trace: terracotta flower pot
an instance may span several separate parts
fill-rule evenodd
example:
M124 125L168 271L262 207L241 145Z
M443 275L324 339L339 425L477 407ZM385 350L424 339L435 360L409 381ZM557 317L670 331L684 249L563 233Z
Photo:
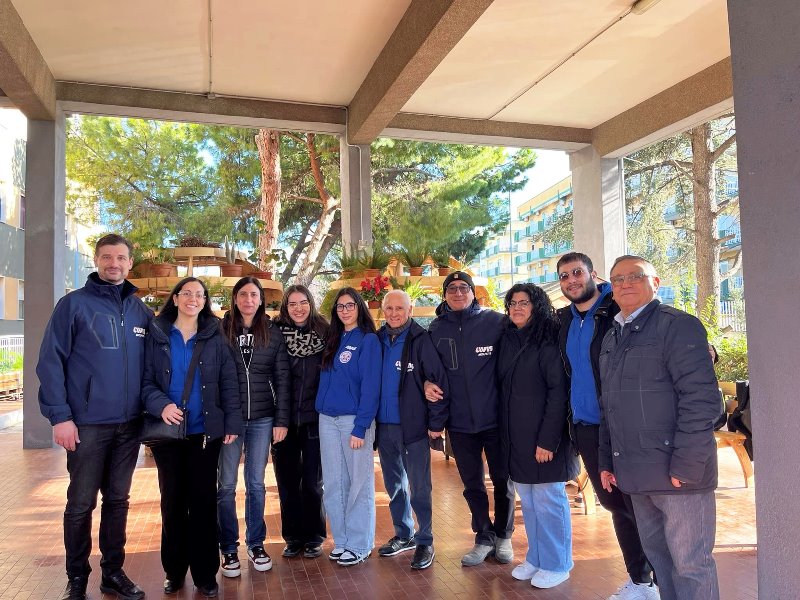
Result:
M173 266L168 263L157 263L151 265L150 270L150 277L167 277L171 275Z
M446 276L450 274L451 269L448 265L448 267L438 267L438 275L441 276Z
M369 300L368 303L368 307L371 309L379 309L381 305L381 302L377 300Z
M220 267L220 277L240 277L242 274L242 264L221 264Z
M253 271L249 276L259 279L267 280L271 280L274 274L270 271Z
M410 275L411 276L419 276L423 275L424 267L419 266L421 267L409 267Z
M373 278L378 277L382 274L380 269L366 269L365 268L364 273L365 278Z

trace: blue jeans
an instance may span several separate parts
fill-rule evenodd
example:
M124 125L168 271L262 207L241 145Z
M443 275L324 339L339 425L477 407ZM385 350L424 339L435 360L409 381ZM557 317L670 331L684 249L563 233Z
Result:
M644 550L655 571L662 600L720 600L716 566L712 553L715 539L716 511L714 491L704 493L647 495L631 494L635 516Z
M242 433L233 443L222 446L219 459L217 502L217 514L220 549L222 553L235 552L238 545L239 533L238 519L236 513L236 491L240 459L243 451L245 457L244 468L245 490L245 518L246 532L245 541L248 548L263 545L266 535L266 527L264 519L265 495L265 473L272 436L273 420L271 416L243 422Z
M78 425L79 442L75 451L67 451L67 468L70 479L64 516L64 538L66 554L66 569L68 577L88 577L91 570L89 560L92 544L92 513L97 503L98 492L102 493L102 502L99 531L100 565L104 575L111 575L122 569L125 557L126 527L132 478L140 447L140 420L136 419L127 423L102 425Z
M533 484L515 483L514 484L521 501L521 506L528 542L527 562L538 568L550 571L563 572L570 571L574 565L572 557L572 535L570 510L564 482Z
M323 499L335 547L349 550L361 557L371 552L374 544L375 528L375 499L373 453L375 428L374 421L366 432L363 446L355 451L349 447L355 415L332 417L320 414L319 427L324 489Z
M395 424L378 424L378 449L385 488L390 500L389 506L396 536L407 539L413 536L419 545L432 545L432 497L430 448L427 437L407 445L403 441L402 426ZM412 515L412 506L419 525L419 530L414 537L414 521Z

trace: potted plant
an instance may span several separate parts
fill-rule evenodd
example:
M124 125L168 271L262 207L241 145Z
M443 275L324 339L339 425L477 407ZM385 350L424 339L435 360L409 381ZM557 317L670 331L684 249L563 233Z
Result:
M341 255L338 259L337 266L340 273L340 279L350 279L355 277L363 271L364 267L364 253L359 251L358 248L351 245L349 250L343 246Z
M391 287L394 289L404 290L409 296L413 307L417 300L428 298L430 297L430 293L427 288L420 283L420 280L414 280L406 279L405 283L401 284L396 278L390 278Z
M400 247L400 253L403 261L409 268L410 276L421 276L423 272L428 253L428 249L423 240L417 240L414 242L407 243Z
M373 278L366 277L360 284L360 293L364 300L367 301L369 308L380 308L381 302L391 288L388 277L377 276Z
M220 277L241 277L242 273L242 264L236 263L237 251L235 240L230 240L226 235L224 245L226 263L220 265Z
M387 250L386 245L382 240L374 239L371 248L364 252L362 262L364 269L364 277L371 278L379 277L387 267L391 259L391 255Z
M438 269L438 276L446 276L451 272L450 261L450 256L449 249L442 247L434 249L431 253L431 256Z
M155 277L167 277L172 274L173 266L170 262L174 259L172 249L166 248L156 248L149 253L149 258L151 262L150 271L150 276Z
M286 263L286 256L284 250L279 248L275 248L267 254L257 250L250 258L256 261L259 267L258 269L250 273L250 276L260 279L271 280L275 272L280 270Z

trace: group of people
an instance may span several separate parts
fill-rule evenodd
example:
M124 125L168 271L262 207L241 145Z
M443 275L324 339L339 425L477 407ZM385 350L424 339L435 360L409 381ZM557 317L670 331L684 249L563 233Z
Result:
M395 535L377 549L382 558L413 550L411 569L427 569L434 561L430 448L439 445L445 429L471 515L475 544L460 560L468 568L493 557L499 564L512 562L515 495L520 497L528 544L526 557L510 574L539 588L553 588L568 579L573 566L570 509L564 483L576 477L581 456L602 505L610 511L629 577L612 599L718 599L714 548L716 452L712 431L721 406L703 327L696 318L661 303L656 296L659 280L652 265L637 255L619 257L611 270L610 283L599 283L588 255L570 252L557 262L562 292L572 304L556 312L544 290L532 284L515 284L505 296L505 315L478 305L471 276L459 270L444 279L443 301L427 331L412 319L412 302L403 290L391 290L382 301L385 324L378 330L360 293L350 287L338 290L328 320L321 316L307 287L296 285L286 289L276 320L266 316L264 292L257 278L244 277L234 286L232 308L222 321L213 316L205 284L192 276L179 281L157 318L141 303L126 276L132 265L130 242L112 233L96 242L96 269L84 287L59 300L45 332L38 368L41 411L53 424L55 442L66 449L70 481L64 518L68 600L86 599L91 545L91 515L101 492L101 590L124 600L140 600L145 594L123 571L129 492L138 451L142 410L171 424L186 423L186 438L153 446L161 496L162 531L161 548L165 594L182 589L188 571L202 596L218 595L217 572L232 578L241 573L236 493L239 465L244 454L246 551L254 569L267 572L273 563L265 548L265 472L270 451L279 492L284 557L320 557L329 524L333 545L328 557L345 568L368 559L375 544L374 448L378 450ZM484 481L484 455L494 490L494 519Z

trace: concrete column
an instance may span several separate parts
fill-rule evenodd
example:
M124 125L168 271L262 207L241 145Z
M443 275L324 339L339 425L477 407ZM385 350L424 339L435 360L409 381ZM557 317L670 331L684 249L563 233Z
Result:
M800 481L795 475L794 447L797 439L798 391L797 370L800 363L800 347L796 336L797 299L800 295L800 262L796 258L797 233L800 229L800 36L800 4L795 0L774 0L767 2L728 0L728 8L737 132L741 228L744 272L746 276L745 298L754 449L756 460L756 506L758 549L758 597L779 600L797 598L800 587L800 548L796 542L800 537Z
M347 145L346 137L342 136L340 140L341 213L343 247L349 251L352 247L358 246L362 248L372 245L371 209L371 178L370 145Z
M41 416L38 403L39 384L35 371L44 330L55 304L65 294L65 121L63 113L59 110L55 121L28 120L26 159L26 211L25 234L25 317L24 322L25 350L24 363L23 448L43 448L52 446L52 431L49 422Z
M605 159L600 157L594 147L590 146L570 154L570 168L572 172L574 229L574 249L588 255L592 260L596 271L602 278L607 278L615 258L625 253L625 216L623 172L621 159Z

